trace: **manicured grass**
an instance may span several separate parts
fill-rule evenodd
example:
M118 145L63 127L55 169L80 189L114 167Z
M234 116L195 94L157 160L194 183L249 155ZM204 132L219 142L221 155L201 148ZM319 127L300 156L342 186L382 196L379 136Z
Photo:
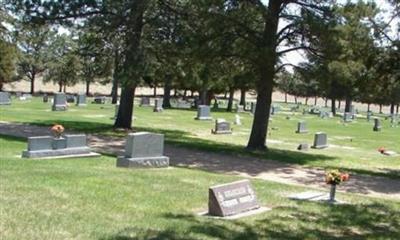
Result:
M286 198L288 194L304 191L306 189L267 181L251 180L261 204L274 208L273 210L262 214L233 221L220 220L197 216L197 212L207 209L208 191L209 186L240 179L236 177L182 168L156 169L124 169L115 167L116 158L110 157L46 160L35 160L23 159L19 157L27 142L17 138L0 136L1 155L0 166L0 239L102 239L106 240L149 239L329 239L396 239L400 234L400 202L339 193L337 197L352 204L332 206L325 204L293 201Z
M152 107L135 107L134 112L135 116L134 127L136 131L148 131L165 133L167 143L175 144L212 151L239 154L253 155L267 159L316 167L329 168L339 168L354 172L386 176L400 179L400 157L390 157L384 156L377 152L377 148L382 146L400 153L400 127L391 128L389 120L382 120L383 126L382 132L372 132L373 123L361 118L353 123L343 124L340 118L322 119L314 115L293 114L288 112L281 112L274 116L270 125L272 129L268 138L269 152L248 152L243 149L248 140L253 117L246 113L241 114L243 126L234 126L233 135L213 135L210 130L215 126L213 121L197 121L193 119L196 114L195 110L166 110L161 113L153 113ZM22 122L49 126L54 123L60 123L71 129L84 132L92 132L110 135L123 135L126 133L117 133L113 131L113 124L114 106L110 104L102 105L89 104L85 107L79 107L71 106L67 112L50 112L50 104L43 104L40 98L35 98L30 102L22 102L14 99L12 106L1 106L0 111L0 120ZM322 131L327 133L331 147L323 150L316 150L312 149L305 153L295 150L298 144L304 142L312 144L313 136L316 131ZM306 120L310 132L306 134L294 134L298 120ZM233 121L235 114L221 111L212 112L213 118L224 118L229 121ZM282 103L281 106L288 107ZM289 115L290 119L285 118Z

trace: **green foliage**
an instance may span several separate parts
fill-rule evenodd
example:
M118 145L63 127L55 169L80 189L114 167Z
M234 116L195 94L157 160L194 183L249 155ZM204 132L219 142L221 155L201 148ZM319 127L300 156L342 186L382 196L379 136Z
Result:
M0 91L2 88L4 83L10 82L14 80L16 65L15 67L17 57L16 52L17 54L16 48L12 44L7 42L0 38Z

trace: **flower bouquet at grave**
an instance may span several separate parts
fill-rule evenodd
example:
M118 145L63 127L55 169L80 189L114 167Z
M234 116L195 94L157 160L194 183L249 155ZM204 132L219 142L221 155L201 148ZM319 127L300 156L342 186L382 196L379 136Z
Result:
M336 185L338 185L341 183L349 180L350 175L347 173L340 172L340 171L336 169L337 170L331 170L327 171L325 177L325 182L330 185L331 185L329 200L329 202L335 202L335 199Z
M59 124L56 124L51 127L51 131L53 134L55 138L61 138L61 136L64 131L65 130L63 126Z

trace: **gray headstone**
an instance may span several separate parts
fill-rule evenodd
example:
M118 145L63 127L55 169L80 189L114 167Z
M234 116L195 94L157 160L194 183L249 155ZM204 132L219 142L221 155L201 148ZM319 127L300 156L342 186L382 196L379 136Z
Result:
M196 120L212 120L211 116L210 115L210 107L206 105L199 105L198 107Z
M52 143L53 137L49 136L41 136L37 137L29 137L28 140L28 151L33 151L46 150L50 150L54 147L52 147Z
M156 112L162 112L163 110L163 106L162 108L163 104L163 99L155 99L155 105L153 111Z
M66 147L69 148L77 148L86 147L87 142L86 135L82 134L78 134L80 135L65 135L66 143Z
M76 105L79 106L86 106L86 95L84 94L78 94L77 96L77 100Z
M142 97L140 102L140 106L150 106L150 98L146 97Z
M54 138L52 142L52 146L54 150L64 149L67 148L67 143L65 138Z
M230 125L231 124L223 119L217 119L215 122L215 129L213 130L212 131L213 134L231 134L232 132Z
M221 185L213 186L209 188L209 200L208 205L209 211L209 215L222 217L235 215L241 213L260 208L256 195L250 184L250 180L244 180Z
M236 110L237 113L241 113L244 112L244 106L242 105L237 105Z
M63 111L67 110L67 108L66 95L63 93L55 93L54 96L53 104L52 109L54 111Z
M307 123L303 121L299 121L297 125L297 128L296 133L306 133L308 132L306 124Z
M11 104L11 100L10 93L6 92L0 92L0 105L9 105Z
M317 132L314 137L314 143L312 147L312 148L319 149L325 148L328 147L327 140L327 134L322 132Z
M381 124L380 119L376 118L374 120L374 124L373 131L381 131Z
M169 158L164 156L163 157L164 145L164 135L152 133L144 132L137 133L129 134L125 146L125 151L124 156L119 156L117 160L117 166L120 167L167 167L169 164Z
M352 122L353 116L352 118L352 113L350 112L345 112L343 116L344 123L345 122Z

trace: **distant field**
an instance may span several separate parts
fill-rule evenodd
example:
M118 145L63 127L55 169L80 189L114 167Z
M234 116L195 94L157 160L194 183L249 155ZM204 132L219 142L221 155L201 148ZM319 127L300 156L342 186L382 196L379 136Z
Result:
M210 134L215 122L209 121L197 121L193 119L197 113L193 110L166 110L161 113L153 113L152 107L135 107L134 112L135 118L133 126L136 131L144 130L165 133L167 142L184 146L204 149L210 151L225 152L235 154L249 154L278 161L325 168L340 168L362 173L383 175L400 178L400 157L387 157L380 154L377 150L381 146L400 153L400 127L391 128L389 121L382 118L383 130L379 132L372 132L373 121L368 122L363 118L358 118L354 123L343 124L340 118L322 119L315 115L303 115L299 112L295 114L288 112L282 112L272 117L270 127L276 130L271 130L267 141L270 151L249 153L244 151L244 147L247 143L252 122L252 116L246 112L241 114L243 125L239 126L233 125L233 135L216 135ZM73 104L67 112L50 112L50 104L42 103L40 98L35 98L31 101L24 102L14 99L12 105L0 107L0 121L22 122L49 126L55 123L60 123L71 129L84 132L95 132L101 134L117 135L122 133L116 133L112 130L114 111L114 106L110 104L100 105L90 104L86 107L77 108ZM318 131L322 131L328 134L329 149L315 150L311 149L307 152L300 152L296 150L297 145L304 142L312 144L314 133ZM298 120L306 120L309 130L309 134L295 134L296 127ZM214 118L224 118L229 121L234 121L234 113L228 113L223 110L211 112ZM290 116L290 120L286 120L286 116Z

